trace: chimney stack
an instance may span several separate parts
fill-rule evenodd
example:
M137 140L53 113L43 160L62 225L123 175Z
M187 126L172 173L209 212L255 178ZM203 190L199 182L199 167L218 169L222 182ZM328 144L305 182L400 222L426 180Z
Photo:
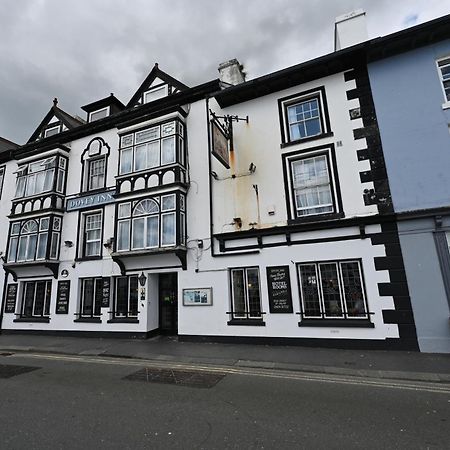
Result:
M335 19L335 51L337 51L368 40L368 34L366 24L366 18L365 11L359 9L350 13L340 16Z
M245 82L246 75L243 71L243 65L241 65L237 59L233 59L226 62L220 64L218 68L220 81L229 85L236 85Z

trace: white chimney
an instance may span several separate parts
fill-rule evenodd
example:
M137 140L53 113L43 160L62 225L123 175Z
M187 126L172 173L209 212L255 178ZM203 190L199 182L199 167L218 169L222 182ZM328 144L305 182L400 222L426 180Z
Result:
M245 78L246 74L243 71L243 67L237 59L233 59L226 62L220 64L218 68L220 81L227 84L232 85L236 85L245 82Z
M366 18L365 11L359 9L350 13L340 16L335 19L335 51L337 51L368 40L368 34L366 24Z

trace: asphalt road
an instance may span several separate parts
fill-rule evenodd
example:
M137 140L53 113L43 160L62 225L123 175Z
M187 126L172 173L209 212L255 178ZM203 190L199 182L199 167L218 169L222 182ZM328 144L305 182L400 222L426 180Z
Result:
M153 449L335 449L370 448L399 449L450 449L450 386L437 383L419 383L368 379L265 370L209 368L207 372L199 366L174 367L173 363L150 366L142 361L111 359L17 354L9 356L0 356L0 449ZM152 377L164 377L173 380L199 383L219 381L212 387L197 387L152 382ZM38 369L6 378L15 368L10 366L34 367ZM141 375L139 380L123 379L139 371Z

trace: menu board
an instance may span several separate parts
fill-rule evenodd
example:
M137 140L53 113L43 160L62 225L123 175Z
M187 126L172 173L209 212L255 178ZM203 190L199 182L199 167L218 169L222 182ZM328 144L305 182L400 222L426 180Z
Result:
M101 307L109 307L110 305L110 299L111 279L109 278L103 278L102 298L101 301Z
M68 314L69 308L70 286L70 280L64 280L62 281L58 281L57 295L56 304L56 314Z
M269 305L270 313L292 313L293 310L290 281L289 270L289 266L275 266L266 268L267 273L267 277L269 300Z
M5 313L13 313L15 312L17 296L18 284L16 283L14 284L9 284L7 285L6 298L5 309Z

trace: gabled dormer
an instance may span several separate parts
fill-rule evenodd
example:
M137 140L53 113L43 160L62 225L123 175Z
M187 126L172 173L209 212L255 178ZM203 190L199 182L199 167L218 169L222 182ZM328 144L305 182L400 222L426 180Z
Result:
M53 105L42 121L31 136L28 143L43 139L77 127L84 124L82 119L73 117L61 109L57 106L58 102L56 98L53 101Z
M157 63L155 63L154 67L126 106L128 108L152 102L161 98L175 94L188 88L187 86L182 83L161 70L159 68Z

